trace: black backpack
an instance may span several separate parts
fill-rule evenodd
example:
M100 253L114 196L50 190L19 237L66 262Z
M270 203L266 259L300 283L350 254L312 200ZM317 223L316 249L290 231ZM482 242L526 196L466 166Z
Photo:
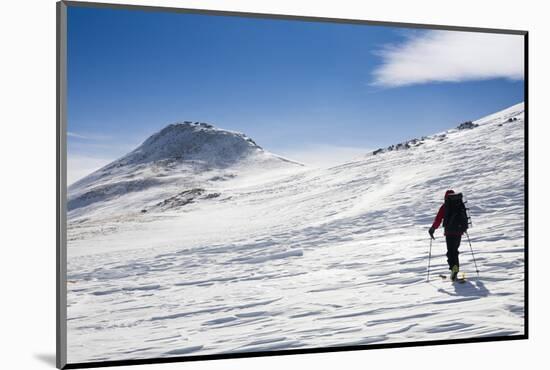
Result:
M446 232L462 233L467 231L469 224L469 217L467 213L467 209L463 201L463 197L461 193L447 195L445 202L445 211L443 225Z

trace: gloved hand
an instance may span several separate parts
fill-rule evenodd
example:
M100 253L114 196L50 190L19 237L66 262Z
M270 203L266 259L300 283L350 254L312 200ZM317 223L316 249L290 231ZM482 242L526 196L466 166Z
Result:
M435 231L436 230L432 227L434 226L430 227L429 231L428 232L431 238L434 239L435 239L433 235Z

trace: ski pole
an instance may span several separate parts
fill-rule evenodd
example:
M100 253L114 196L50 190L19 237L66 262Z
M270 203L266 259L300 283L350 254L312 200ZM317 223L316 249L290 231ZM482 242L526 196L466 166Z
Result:
M469 244L471 251L472 255L476 270L478 276L479 278L479 269L478 269L474 254L470 240L469 236L467 232L464 233L466 233Z
M432 238L430 238L429 256L428 266L427 277L427 282L429 282L430 268L431 256L432 242Z

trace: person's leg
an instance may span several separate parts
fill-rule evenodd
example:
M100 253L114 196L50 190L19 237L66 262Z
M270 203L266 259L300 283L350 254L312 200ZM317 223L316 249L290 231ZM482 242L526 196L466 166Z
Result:
M450 271L454 265L460 266L459 265L458 253L458 249L460 242L460 236L447 235L446 237L447 251L447 259Z

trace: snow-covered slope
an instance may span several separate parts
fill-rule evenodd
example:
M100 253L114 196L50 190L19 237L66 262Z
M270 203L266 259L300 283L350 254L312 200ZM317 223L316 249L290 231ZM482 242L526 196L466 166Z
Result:
M110 360L379 343L512 335L524 332L524 104L520 104L454 129L367 154L362 158L328 169L310 169L285 163L285 174L266 176L271 171L235 171L238 177L214 170L224 180L210 181L190 196L188 185L170 188L175 207L150 204L143 214L131 208L128 194L70 217L68 255L68 341L70 362ZM466 195L473 220L470 238L481 274L477 278L466 238L461 245L461 267L470 279L465 284L453 284L436 277L446 271L444 238L438 229L432 252L432 282L425 282L429 241L427 231L449 187ZM120 160L138 167L163 160L164 155L139 150ZM160 187L154 185L134 193L144 200L143 193ZM113 181L96 172L93 182ZM188 196L206 197L205 201L185 201ZM208 177L201 171L195 171L201 182ZM74 191L90 186L81 181ZM154 191L150 198L157 202L159 193Z

